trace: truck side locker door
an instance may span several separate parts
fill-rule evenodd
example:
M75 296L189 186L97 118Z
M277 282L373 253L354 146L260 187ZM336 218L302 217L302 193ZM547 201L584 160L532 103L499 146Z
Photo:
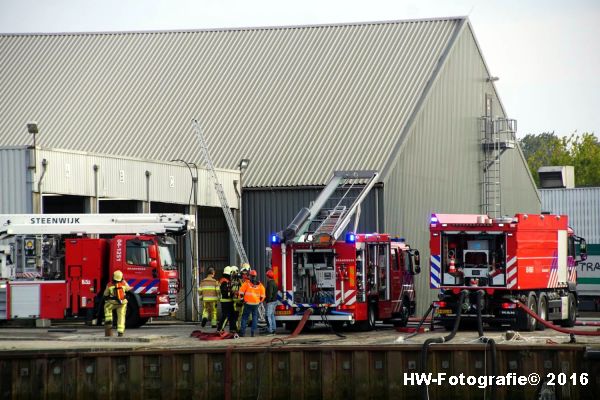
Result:
M69 265L67 273L68 273L68 277L70 298L70 306L72 315L78 315L79 311L79 304L81 293L80 294L81 275L82 269L80 265Z

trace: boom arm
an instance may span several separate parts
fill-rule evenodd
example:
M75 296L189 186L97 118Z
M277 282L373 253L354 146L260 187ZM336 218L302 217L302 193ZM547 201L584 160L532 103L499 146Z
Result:
M153 234L174 233L181 233L194 228L194 218L188 215L178 214L0 214L0 239L15 235L33 235L56 234L81 235L98 234L140 234L149 233Z

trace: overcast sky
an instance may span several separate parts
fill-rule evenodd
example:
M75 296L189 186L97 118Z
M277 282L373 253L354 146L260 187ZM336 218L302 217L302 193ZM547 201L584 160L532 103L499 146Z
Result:
M569 135L575 131L600 133L600 0L493 0L481 1L455 0L304 0L295 2L280 0L86 0L0 0L0 33L114 31L192 29L311 24L389 20L468 15L492 74L500 78L497 85L501 99L510 117L518 120L519 136L553 130L560 135Z

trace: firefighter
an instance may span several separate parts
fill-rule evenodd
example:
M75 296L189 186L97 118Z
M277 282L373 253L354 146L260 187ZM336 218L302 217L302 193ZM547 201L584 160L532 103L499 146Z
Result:
M233 295L232 288L231 275L232 267L227 265L224 270L223 275L220 281L220 292L221 316L217 330L222 332L225 328L225 324L229 323L229 329L232 333L237 331L236 318L237 316L234 312Z
M109 282L103 294L105 302L104 308L105 318L105 336L112 336L113 311L116 311L117 315L117 327L118 337L124 336L127 301L125 294L130 288L126 281L123 278L123 274L119 269L113 272L113 278L112 282Z
M210 317L211 323L211 327L216 328L217 326L217 304L219 300L220 285L215 278L215 269L211 266L208 270L206 279L202 280L198 289L199 293L199 297L202 301L202 319L201 326L204 327Z
M233 303L233 312L234 318L236 322L233 327L232 327L230 323L230 328L233 328L237 333L239 330L241 317L242 301L238 295L242 284L240 275L239 270L237 266L231 266L230 274L231 278L231 282Z
M278 302L277 298L277 294L278 290L277 284L274 278L274 274L272 270L268 270L266 273L267 280L266 293L266 320L268 324L268 331L269 335L275 335L276 328L275 313L275 308Z
M244 304L241 325L240 335L241 337L245 336L245 331L247 326L249 314L252 315L251 335L253 338L257 327L258 315L258 308L261 302L263 302L265 298L265 288L257 278L257 273L254 269L249 272L249 280L243 283L238 296L243 300Z

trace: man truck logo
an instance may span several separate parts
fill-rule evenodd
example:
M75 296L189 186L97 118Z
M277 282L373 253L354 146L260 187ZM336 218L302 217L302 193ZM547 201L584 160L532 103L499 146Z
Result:
M33 224L80 224L80 217L35 217L30 219L30 223Z

